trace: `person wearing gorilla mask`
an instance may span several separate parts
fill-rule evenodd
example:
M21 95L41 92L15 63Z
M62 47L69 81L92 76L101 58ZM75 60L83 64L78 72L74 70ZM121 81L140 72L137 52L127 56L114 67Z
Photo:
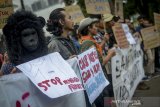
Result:
M28 11L20 10L16 12L9 17L6 25L4 26L3 30L4 36L5 34L5 39L7 47L7 51L9 58L10 62L14 64L15 66L29 61L47 54L47 47L45 42L45 38L43 30L44 24L45 26L45 22L44 18L40 17L39 17Z

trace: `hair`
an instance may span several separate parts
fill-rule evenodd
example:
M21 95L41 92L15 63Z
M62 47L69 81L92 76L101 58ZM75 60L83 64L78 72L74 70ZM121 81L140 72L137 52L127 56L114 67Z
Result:
M137 20L143 19L148 20L148 19L145 15L141 15L137 17Z
M89 34L89 29L87 28L92 28L94 23L96 22L94 22L92 23L81 30L80 32L82 36L85 36Z
M56 36L61 36L61 35L63 32L63 25L60 25L62 24L58 21L63 20L65 20L65 15L61 12L66 10L62 8L58 8L54 10L50 13L50 14L49 18L47 22L47 29L46 30L52 34Z
M7 52L10 60L13 64L17 65L25 62L30 60L32 60L28 58L30 56L30 52L29 52L24 48L23 47L21 43L21 31L27 28L34 28L36 30L38 37L39 45L36 51L37 51L36 57L35 55L34 58L36 58L46 54L47 50L47 45L46 47L45 39L44 35L43 28L45 24L45 22L44 18L40 17L38 17L29 11L22 10L18 10L20 11L17 11L8 18L7 23L4 27L3 30L3 32L5 36L5 40L7 48ZM25 55L28 59L25 59L24 57Z
M120 16L114 16L113 19L116 23L120 18Z

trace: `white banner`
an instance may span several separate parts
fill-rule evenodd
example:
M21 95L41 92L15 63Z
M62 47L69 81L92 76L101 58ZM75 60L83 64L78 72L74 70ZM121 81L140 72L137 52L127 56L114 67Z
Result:
M124 31L125 35L126 36L129 43L132 44L136 44L136 42L131 33L130 32L129 28L127 24L122 24L122 27Z
M0 105L4 107L86 107L85 97L84 96L84 92L82 91L80 91L70 94L60 97L56 98L50 98L41 92L23 73L15 73L17 74L13 74L2 76L0 79L0 93L1 91L0 98ZM74 71L76 71L77 76L80 77L79 70L77 63L77 58L76 60L75 58L68 61L70 65L74 67ZM52 91L54 91L53 89Z
M23 64L17 66L22 72L30 78L30 79L43 93L52 98L54 98L58 97L72 93L83 90L83 87L79 79L71 67L61 56L58 52L56 52L51 54L50 54L33 60Z
M116 102L117 107L128 107L129 102L131 99L137 86L141 80L144 76L143 61L143 54L139 44L137 45L133 45L126 49L117 50L116 56L112 58L112 79L113 83L114 95Z
M92 104L97 97L98 97L105 87L109 84L108 80L106 80L105 75L104 77L103 71L101 67L101 65L99 61L97 53L95 48L92 48L88 50L79 55L78 56L78 63L81 73L81 75L84 87L86 91L89 98L90 103Z

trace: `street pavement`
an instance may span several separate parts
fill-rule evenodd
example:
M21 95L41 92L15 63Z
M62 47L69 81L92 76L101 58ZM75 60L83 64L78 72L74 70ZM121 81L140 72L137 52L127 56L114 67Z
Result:
M154 77L149 80L150 81L145 81L145 83L151 88L148 90L136 90L134 95L133 98L133 99L138 101L139 102L141 103L137 104L133 104L130 106L128 107L160 107L160 75L156 76L158 77Z

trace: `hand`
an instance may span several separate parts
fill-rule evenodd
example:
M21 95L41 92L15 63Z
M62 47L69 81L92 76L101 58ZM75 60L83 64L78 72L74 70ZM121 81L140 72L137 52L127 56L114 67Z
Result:
M116 55L116 53L115 48L110 48L112 49L108 50L108 52L107 56L111 56L109 57L111 58Z
M115 48L113 48L109 50L107 55L104 59L103 61L103 65L107 64L110 59L114 56L116 55L116 53Z
M77 57L77 55L73 55L68 58L70 59L76 57Z
M109 34L105 33L104 36L103 40L105 41L105 42L109 40Z

